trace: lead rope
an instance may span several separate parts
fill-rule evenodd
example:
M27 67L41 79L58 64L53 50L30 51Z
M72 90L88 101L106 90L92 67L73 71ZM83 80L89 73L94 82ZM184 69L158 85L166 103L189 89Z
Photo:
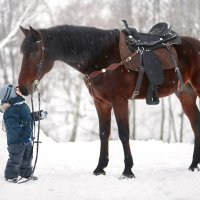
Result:
M36 141L33 141L33 147L35 142L36 144L36 150L35 161L33 166L32 175L33 176L37 163L39 151L39 143L41 143L39 139L40 139L40 118L39 116L38 125L37 136ZM37 92L38 96L38 109L40 112L40 103L41 105L40 96L40 90L36 87ZM34 107L33 100L32 101L32 108ZM35 118L34 120L34 125L35 123ZM35 132L35 128L34 126L34 130ZM34 136L35 138L35 135Z

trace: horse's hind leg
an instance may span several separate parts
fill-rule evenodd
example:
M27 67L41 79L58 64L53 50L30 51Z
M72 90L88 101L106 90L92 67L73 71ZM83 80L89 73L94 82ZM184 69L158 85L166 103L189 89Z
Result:
M196 100L197 96L190 84L187 84L184 88L183 92L182 92L176 95L179 99L182 105L182 107L185 113L189 119L191 124L191 126L195 135L195 141L194 146L193 159L191 164L189 168L190 170L194 171L195 168L197 168L198 164L200 161L200 113L196 104Z
M109 159L108 154L108 145L110 133L111 117L111 106L107 104L102 102L94 101L96 109L98 114L99 122L100 140L101 141L100 152L99 161L97 166L93 173L96 175L100 175L101 174L105 175L105 171L103 170L108 164Z
M122 97L118 97L117 99L116 97L116 102L113 103L113 107L118 127L119 137L122 143L124 152L124 156L125 168L123 172L123 176L128 177L126 178L131 178L135 177L131 169L133 165L133 161L130 148L129 141L129 129L128 110L128 100Z

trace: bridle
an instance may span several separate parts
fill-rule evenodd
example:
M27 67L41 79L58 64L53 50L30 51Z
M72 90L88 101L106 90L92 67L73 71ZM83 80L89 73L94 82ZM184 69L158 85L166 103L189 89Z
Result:
M41 51L40 60L38 64L36 64L36 78L34 82L33 83L34 86L37 86L38 85L40 81L39 80L41 76L41 71L44 60L44 53L45 49L44 44L42 33L39 31L38 31L41 37L41 40L37 41L36 43L41 47Z

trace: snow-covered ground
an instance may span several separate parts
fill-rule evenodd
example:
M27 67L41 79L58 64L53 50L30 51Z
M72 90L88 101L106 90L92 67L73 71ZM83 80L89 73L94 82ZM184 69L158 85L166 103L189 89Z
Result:
M43 138L40 147L39 159L35 175L39 177L38 181L32 181L22 184L15 184L6 182L3 177L4 168L7 158L6 144L5 137L0 131L0 200L9 200L13 199L18 200L35 200L39 199L48 200L199 200L200 196L200 172L191 172L187 170L192 158L193 145L189 144L168 144L156 141L149 141L145 142L137 141L131 141L131 146L135 164L133 170L137 179L121 180L119 179L123 170L123 156L122 147L120 141L110 141L110 161L106 170L107 176L95 176L91 173L97 164L99 153L99 141L89 142L63 143L56 143L47 138Z

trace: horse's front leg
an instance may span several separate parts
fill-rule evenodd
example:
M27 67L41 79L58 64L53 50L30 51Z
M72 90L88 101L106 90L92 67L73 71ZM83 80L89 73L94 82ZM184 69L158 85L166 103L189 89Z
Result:
M113 104L114 113L115 115L118 127L119 137L122 143L124 152L124 160L125 166L124 170L122 174L124 177L131 178L135 177L131 169L133 165L133 161L129 143L129 128L128 109L128 100L124 98L120 97L119 96Z
M108 145L110 133L111 119L111 111L112 107L108 104L103 102L99 102L95 100L94 99L95 106L98 114L99 122L100 140L101 143L100 148L100 152L99 161L97 166L93 173L96 175L101 175L101 174L105 175L105 171L103 170L106 166L107 167L109 159L108 152Z

